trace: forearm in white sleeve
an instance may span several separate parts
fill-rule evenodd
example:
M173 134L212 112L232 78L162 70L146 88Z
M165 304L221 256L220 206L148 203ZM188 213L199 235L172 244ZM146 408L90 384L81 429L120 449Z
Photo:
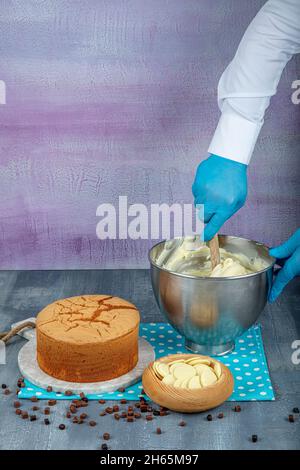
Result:
M222 114L208 150L210 153L246 164L250 161L259 133L263 124L264 115L270 101L271 96L275 94L283 69L293 55L300 52L300 0L269 0L258 13L245 32L234 58L223 73L218 86L218 103Z

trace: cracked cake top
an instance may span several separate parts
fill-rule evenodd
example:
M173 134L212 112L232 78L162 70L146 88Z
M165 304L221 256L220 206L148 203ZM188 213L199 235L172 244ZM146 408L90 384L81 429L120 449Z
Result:
M140 317L137 308L129 302L120 298L107 295L82 295L59 300L47 306L38 314L37 319L36 326L41 333L60 341L81 344L113 340L125 335L129 333L138 326Z

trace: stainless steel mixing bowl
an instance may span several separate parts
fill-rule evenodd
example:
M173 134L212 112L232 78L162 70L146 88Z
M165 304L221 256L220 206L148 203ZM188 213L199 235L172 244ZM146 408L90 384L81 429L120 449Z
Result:
M173 272L162 267L157 264L158 258L165 246L166 241L158 243L150 250L149 255L151 266L151 273L152 285L156 300L161 311L170 323L185 339L186 348L198 353L213 355L221 355L231 351L234 347L234 340L254 324L263 310L266 303L269 289L272 281L274 260L268 253L268 248L261 243L237 237L219 235L219 243L221 248L233 253L242 253L250 258L261 257L266 263L266 268L258 272L241 276L231 277L201 277ZM177 244L184 239L175 239L173 243Z

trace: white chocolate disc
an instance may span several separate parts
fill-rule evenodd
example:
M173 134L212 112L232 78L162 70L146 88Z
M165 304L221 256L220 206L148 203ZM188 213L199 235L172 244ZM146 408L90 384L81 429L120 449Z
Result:
M221 366L219 362L214 362L213 364L213 368L216 375L219 380L220 376L221 378L222 372Z
M176 379L178 379L182 380L190 378L197 374L195 368L187 364L183 364L181 365L180 365L174 369L173 374Z
M216 381L217 383L217 378L214 372L209 368L206 369L208 370L204 370L201 374L200 381L201 379L201 385L204 387L214 384Z
M196 375L189 380L188 384L188 388L192 390L193 389L200 389L201 387L200 377Z
M183 381L181 384L181 388L188 388L188 382L192 379L188 378L184 380Z
M186 364L183 362L178 362L174 363L170 366L169 371L170 369L170 373L174 373L174 370L178 367L184 366Z
M189 359L185 362L187 363L194 366L200 364L204 364L209 366L211 362L211 361L207 359L195 358L191 358L193 359Z
M206 370L210 371L211 369L210 367L205 364L197 364L199 365L195 365L194 367L196 371L197 375L201 376L204 371Z
M173 375L171 374L167 375L162 379L162 381L163 383L167 385L173 385L175 381L175 379Z
M174 387L181 388L182 381L181 379L177 379L173 384Z
M153 368L156 375L161 379L163 378L163 377L159 371L158 366L159 363L156 360L153 364Z
M168 375L169 375L169 366L167 364L158 362L156 368L156 369L161 376L164 377Z

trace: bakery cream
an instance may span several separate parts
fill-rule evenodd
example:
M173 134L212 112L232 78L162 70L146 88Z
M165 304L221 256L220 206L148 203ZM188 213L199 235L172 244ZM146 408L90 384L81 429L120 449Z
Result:
M157 261L158 265L168 270L180 273L202 277L222 277L241 276L257 272L268 266L263 259L257 257L250 259L242 253L231 253L220 247L220 263L212 271L210 257L210 251L208 247L205 243L195 242L187 237L179 246L173 249L172 240L169 246L168 241Z
M37 356L38 364L44 372L56 378L72 382L95 382L113 379L122 375L134 368L138 360L138 332L140 317L137 308L132 304L120 298L106 295L83 295L59 300L45 307L38 315L36 324L37 340Z

